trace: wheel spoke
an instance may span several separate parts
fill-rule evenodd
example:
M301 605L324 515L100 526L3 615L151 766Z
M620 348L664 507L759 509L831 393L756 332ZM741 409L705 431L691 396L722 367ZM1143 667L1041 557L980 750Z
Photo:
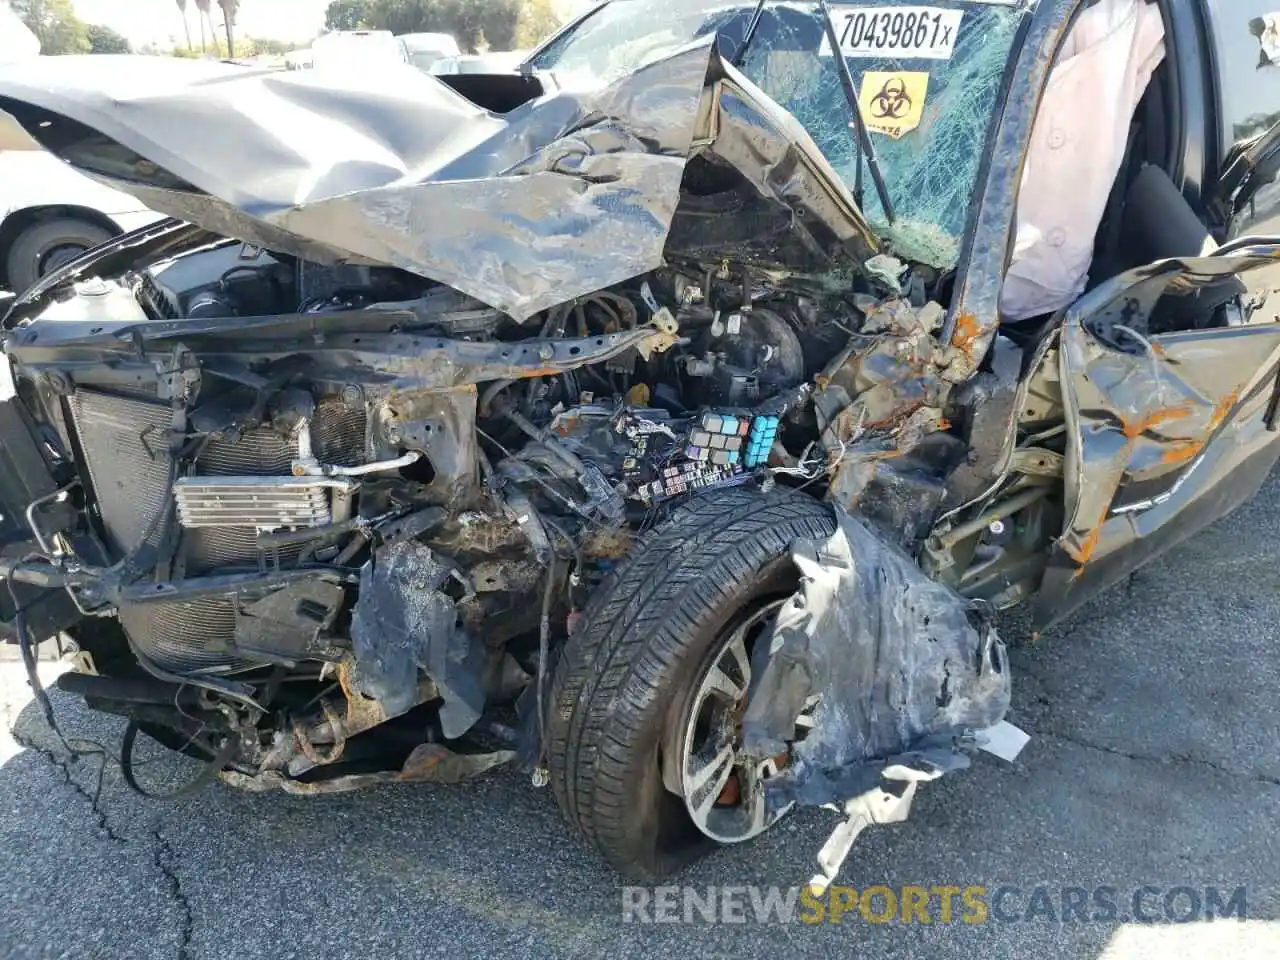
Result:
M748 818L748 831L753 834L765 829L766 803L764 793L764 781L778 773L778 766L775 758L769 758L761 762L752 765L743 774L741 781L742 804L747 808Z
M744 641L743 632L740 630L735 632L709 671L703 685L703 694L717 695L735 705L745 697L749 687L751 674L749 660Z
M690 763L693 769L686 768L685 785L686 795L696 815L703 820L722 792L734 768L735 754L732 743L724 743L712 757L698 756L690 756Z
M740 629L734 633L721 658L721 662L730 667L741 680L741 687L744 694L750 686L751 678L750 660L745 646L744 631Z
M746 695L746 686L740 684L721 668L720 664L716 663L710 668L704 689L706 695L718 695L730 703L735 704Z
M766 825L766 804L763 792L758 783L752 783L749 795L744 796L744 801L748 806L750 814L750 824L749 829L753 834L762 831Z
M778 775L784 764L776 758L740 763L737 748L741 713L751 688L752 677L750 644L760 642L761 626L775 615L781 601L761 606L721 637L722 644L701 680L684 716L681 774L681 790L690 817L702 832L723 843L740 842L761 833L784 811L770 813L765 799L764 782ZM722 797L727 798L723 806L717 806Z

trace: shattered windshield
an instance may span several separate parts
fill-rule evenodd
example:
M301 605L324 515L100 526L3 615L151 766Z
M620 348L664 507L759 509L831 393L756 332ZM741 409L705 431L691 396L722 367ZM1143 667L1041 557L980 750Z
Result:
M862 0L856 3L832 3L827 6L893 203L896 223L890 227L864 168L863 211L900 256L946 269L955 265L991 123L997 112L1005 70L1012 58L1018 29L1036 0L934 0L926 5L907 5L889 0ZM584 80L607 83L665 56L688 43L714 33L725 59L739 55L756 3L731 0L613 0L552 41L529 62L534 69L549 70L568 83ZM857 179L856 148L849 128L853 117L816 3L767 2L741 63L742 72L801 122L851 191Z

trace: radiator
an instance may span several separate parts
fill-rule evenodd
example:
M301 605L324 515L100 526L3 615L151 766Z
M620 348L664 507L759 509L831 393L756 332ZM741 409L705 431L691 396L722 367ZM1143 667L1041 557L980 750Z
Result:
M129 554L140 546L167 499L170 481L169 431L173 414L167 405L126 398L79 389L71 397L69 403L78 440L85 457L89 482L98 504L108 545L120 557Z
M122 557L142 544L172 490L176 516L183 528L180 557L189 577L233 568L258 569L262 563L287 564L295 561L301 548L293 545L264 558L256 543L258 531L322 525L331 521L330 488L349 484L335 478L294 478L289 473L298 453L296 442L266 425L210 442L200 454L190 474L171 483L168 432L173 417L168 406L81 389L70 400L73 422L84 457L87 479L98 504L109 545ZM235 649L236 603L229 596L120 605L119 620L135 646L157 665L177 673L230 673L262 663ZM331 399L319 403L312 431L327 462L360 463L364 450L365 417L362 404L351 408Z

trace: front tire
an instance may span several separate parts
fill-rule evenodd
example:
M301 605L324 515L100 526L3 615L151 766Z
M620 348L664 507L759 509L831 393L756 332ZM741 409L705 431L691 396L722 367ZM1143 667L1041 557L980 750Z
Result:
M707 672L717 668L729 643L741 642L743 623L755 631L748 641L765 633L772 604L794 592L799 579L789 557L791 545L799 538L828 539L836 530L836 520L829 506L786 489L767 494L734 489L695 498L644 537L626 564L598 588L590 601L582 627L567 642L556 669L546 724L551 781L562 813L618 872L637 881L662 878L726 841L744 840L764 829L759 822L728 834L702 817L701 829L690 812L706 805L706 794L690 798L680 792L700 698L704 700ZM715 803L731 804L743 792L739 787L716 795Z
M111 239L111 233L99 225L76 218L65 217L33 223L22 230L10 247L6 262L6 271L9 285L14 293L21 294L41 277L86 251Z

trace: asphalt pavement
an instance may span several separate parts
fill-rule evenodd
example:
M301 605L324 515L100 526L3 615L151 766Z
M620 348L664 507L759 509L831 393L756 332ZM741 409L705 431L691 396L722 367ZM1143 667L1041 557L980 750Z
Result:
M1019 958L1280 957L1280 548L1280 479L1277 475L1256 500L1100 598L1034 646L1016 648L1013 719L1033 738L1013 764L982 756L973 769L924 787L907 825L875 828L860 838L839 882L857 888L949 885L1007 889L997 916L975 924L954 921L871 923L854 908L840 923L624 922L621 883L563 826L550 793L511 773L460 786L408 785L322 798L243 794L218 785L185 800L161 804L132 795L108 765L95 813L95 763L66 763L39 715L17 664L0 662L6 733L13 724L18 740L0 739L0 957L250 958L647 956L744 958L785 956ZM800 885L835 820L821 810L794 816L755 843L719 852L678 878L693 889ZM54 692L53 702L65 732L117 748L121 726ZM1164 894L1175 890L1171 917L1187 918L1208 887L1230 894L1244 886L1242 909L1227 919L1164 922ZM1111 889L1119 907L1112 916L1063 910L1063 887ZM177 777L176 761L157 761L146 775ZM1008 639L1026 636L1016 613L1002 624ZM1134 895L1145 897L1142 916L1131 911Z

